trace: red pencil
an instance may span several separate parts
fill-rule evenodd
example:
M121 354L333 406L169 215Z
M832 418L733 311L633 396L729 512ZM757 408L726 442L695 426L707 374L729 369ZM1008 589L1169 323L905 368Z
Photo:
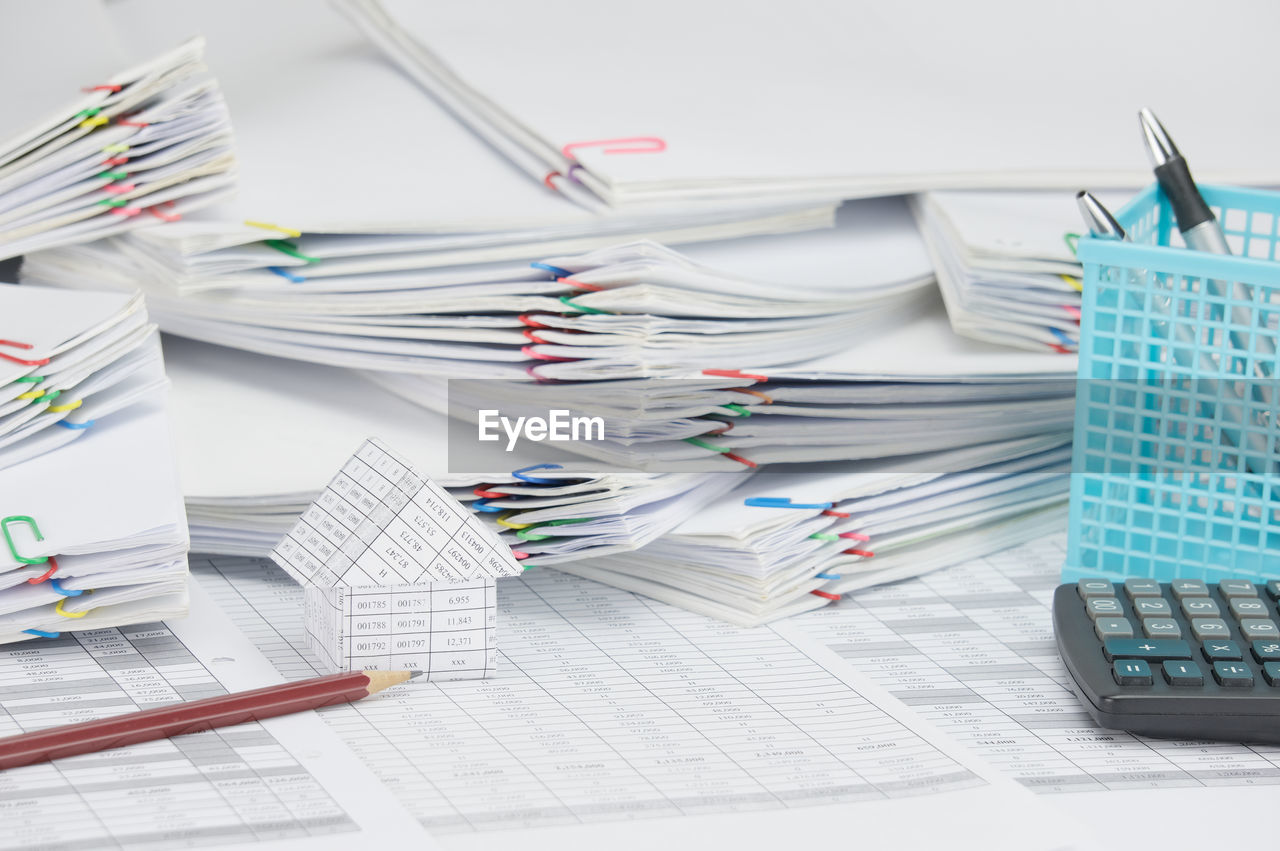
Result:
M160 707L92 721L55 727L0 739L0 770L182 734L238 724L360 699L417 676L422 672L398 671L352 671L253 690Z

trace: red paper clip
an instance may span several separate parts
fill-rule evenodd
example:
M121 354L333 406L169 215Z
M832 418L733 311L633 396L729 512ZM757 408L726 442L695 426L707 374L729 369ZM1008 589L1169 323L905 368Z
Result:
M512 550L512 555L518 560L528 559L529 555L528 553L522 551Z
M559 191L552 181L555 178L564 176L556 171L550 171L543 177L543 184L553 191Z
M734 453L722 453L724 457L725 457L740 463L750 468L754 469L758 468L758 464Z
M122 90L122 85L104 84L90 87L83 87L82 91L86 92L103 91L108 91L114 93Z
M837 511L838 510L828 509L821 512L823 516L830 516L842 519L848 519L851 515L850 513Z
M870 541L870 537L864 534L853 532L846 532L842 533L838 533L837 537L865 542Z
M830 600L837 601L841 599L841 595L818 590L813 590L809 593Z
M124 207L114 207L109 210L111 214L123 217L129 217L138 215L142 212L142 208L126 206Z
M866 558L870 558L874 557L874 552L855 548L850 548L841 552L844 554L857 555Z
M562 362L570 362L578 360L577 358L570 358L553 356L537 353L531 350L531 346L521 346L521 352L530 358L547 361Z
M129 158L125 156L119 156L106 159L100 163L104 166L113 166L126 164L129 160Z
M136 122L129 120L132 116L127 117L122 117L116 121L116 124L120 126L128 126L142 128L149 126L149 123L145 122Z
M181 220L181 214L175 213L161 212L160 207L171 208L175 206L175 202L172 200L146 208L149 213L166 222L173 222Z
M547 344L547 341L537 336L532 328L527 328L522 331L523 335L532 342L538 344Z
M548 329L551 327L540 323L530 317L530 314L521 314L516 318L523 324L532 328L539 329Z
M50 362L49 358L31 360L18 358L0 351L0 357L17 364L27 366L46 365ZM16 341L0 340L0 345L27 350L34 348L32 344L24 343Z
M602 153L606 155L622 154L657 153L666 150L667 144L663 139L656 137L625 137L619 138L574 142L564 145L561 150L566 159L575 159L574 149L590 147L604 147Z
M59 569L55 557L51 556L46 561L51 565L47 571L39 577L27 580L27 584L39 584L44 582L52 577L54 573Z
M592 291L596 292L605 290L604 287L579 281L571 277L557 278L557 282L562 283L568 286L587 291Z
M739 370L703 369L702 373L707 376L718 377L736 378L745 380L762 381L769 381L768 377L763 375L751 374L743 373Z
M510 494L499 493L485 490L483 485L474 489L473 492L476 496L487 499L502 499L509 498Z
M102 187L102 191L103 191L113 194L124 194L132 191L136 188L135 184L132 183L128 184L108 184Z

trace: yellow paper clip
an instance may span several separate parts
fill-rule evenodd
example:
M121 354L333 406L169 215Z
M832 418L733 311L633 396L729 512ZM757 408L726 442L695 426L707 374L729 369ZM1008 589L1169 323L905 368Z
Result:
M1083 290L1082 281L1078 278L1063 274L1059 276L1074 289L1078 292L1082 292Z
M74 401L64 404L54 406L53 404L45 409L49 412L59 413L74 410L80 407L83 401L81 398Z
M66 612L63 607L66 601L70 597L65 597L59 600L55 608L55 612L63 617L72 618L81 618L87 615L93 609L87 609L81 612Z
M518 530L527 528L533 524L523 524L510 522L507 518L517 512L511 511L502 514L495 518L497 523L501 526L512 529Z
M121 153L119 154L127 153L130 149L129 145L117 143L105 146L101 149L103 153Z
M101 115L97 115L85 119L80 122L78 126L82 128L90 129L102 125L108 124L110 119L106 116Z
M22 400L34 400L44 396L44 391L40 390L32 390L19 395L15 398Z
M302 236L302 232L270 223L249 220L245 220L244 224L249 226L276 231L283 233L290 237L297 238Z

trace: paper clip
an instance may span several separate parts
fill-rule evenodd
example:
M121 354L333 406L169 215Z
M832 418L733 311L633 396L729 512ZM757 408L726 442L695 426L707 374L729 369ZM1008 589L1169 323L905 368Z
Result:
M80 423L75 423L64 420L59 420L56 424L65 428L77 430L81 430L89 428L94 425L95 420L90 420Z
M121 207L115 207L109 211L111 214L123 217L130 217L138 215L142 212L142 208L134 206L125 206Z
M471 507L477 511L489 513L499 513L508 510L507 508L501 508L490 505L488 500L484 499L478 499L471 502Z
M1058 276L1061 278L1077 292L1083 292L1083 281L1079 278L1064 274Z
M101 150L103 153L116 154L124 154L130 152L130 146L126 144L118 143L104 146Z
M519 480L533 484L554 485L563 483L562 479L550 479L525 475L530 471L541 469L563 469L562 465L556 464L545 463L525 467L514 471L510 474Z
M534 333L534 329L530 328L526 328L520 333L533 343L538 344L546 344L549 342Z
M83 109L76 116L84 119L78 123L78 127L89 129L109 123L109 119L107 116L99 115L100 108L94 107Z
M834 503L830 502L802 504L792 503L790 498L759 497L752 497L744 500L744 505L754 507L809 509L825 510L834 507Z
M528 559L529 553L512 549L512 556L518 560Z
M120 126L127 126L141 128L149 126L149 122L138 122L132 121L132 113L128 116L119 118L116 123Z
M818 578L826 580L839 580L842 576L838 574L833 574L822 572L815 574L815 578Z
M745 380L767 382L769 378L763 375L743 373L739 370L703 369L702 374L713 377L721 377L736 378Z
M92 610L88 609L82 612L73 613L67 612L63 608L67 598L60 599L55 608L55 612L63 617L72 618L81 618L87 615Z
M484 490L485 486L483 485L474 489L473 493L475 496L487 499L499 499L508 498L512 495L497 492Z
M579 305L573 302L569 296L560 296L559 301L572 309L581 313L601 315L609 315L608 311L596 309L591 307Z
M67 589L63 587L58 579L50 579L49 584L52 589L65 597L77 597L85 593L85 590Z
M35 376L29 375L19 377L13 380L16 383L41 383L45 378L45 376ZM0 344L16 345L22 348L31 348L30 344L24 344L8 343L8 341L0 341Z
M135 183L121 184L120 185L110 184L101 187L101 191L107 192L113 194L125 194L133 191L137 188Z
M245 225L258 228L277 231L283 233L292 238L298 238L302 236L302 232L270 223L250 220L243 220Z
M758 464L747 459L732 452L727 447L719 447L701 440L695 437L684 438L684 441L691 444L708 450L720 454L729 459L735 461L753 469L758 468Z
M829 542L838 540L838 536L833 533L820 532L811 534L808 538Z
M737 417L750 417L752 413L750 410L739 404L735 403L731 403L718 406L733 411Z
M839 594L835 594L818 590L813 590L809 593L833 601L838 601L842 598Z
M537 541L544 540L553 536L539 534L534 530L547 526L557 526L574 524L588 522L595 518L585 517L587 518L569 518L547 521L525 529L517 530L516 534L521 540L532 541Z
M667 146L666 142L658 137L621 137L623 138L605 139L568 143L562 147L561 152L569 160L575 159L574 151L579 148L594 147L604 147L602 153L606 155L620 154L658 153L666 150Z
M82 91L88 93L98 91L108 91L114 93L116 93L122 90L122 85L110 84L103 84L90 87L82 87Z
M171 208L175 205L173 201L169 201L146 208L147 212L160 219L166 222L175 222L181 220L181 214L174 212L161 212L160 207Z
M533 268L550 272L555 279L557 279L571 276L572 273L568 270L545 263L541 262L531 262L529 265Z
M855 548L851 548L842 551L842 554L847 554L859 556L865 558L870 558L874 557L874 552Z
M51 405L46 408L47 412L61 413L77 409L82 405L83 401L81 398L65 404L55 406Z
M530 314L520 314L516 317L521 323L529 327L537 329L547 329L551 327L540 323L530 318ZM543 314L547 316L551 314Z
M550 189L553 191L559 191L552 181L557 177L563 178L563 175L556 171L549 171L544 177L542 182Z
M45 573L38 577L27 580L27 584L40 584L48 580L58 569L58 565L55 557L50 556L47 560L51 567Z
M1072 232L1065 232L1063 236L1064 241L1073 256L1078 256L1078 243L1080 238L1080 234Z
M855 532L846 532L842 533L838 533L837 537L844 539L854 540L865 543L870 541L870 537L864 534Z
M518 530L530 527L532 524L524 524L511 522L509 518L519 513L515 510L510 510L498 516L495 520L500 526L514 530Z
M98 173L95 177L99 179L105 179L111 182L123 179L127 177L128 173L124 171L112 171L109 170Z
M573 358L554 356L542 354L532 351L530 346L521 346L520 352L527 357L538 360L556 362L572 362L580 359Z
M292 283L301 283L306 281L306 277L295 274L282 267L276 266L268 266L267 270L280 276L285 278Z
M62 634L59 632L51 632L34 629L25 629L21 631L26 634L30 634L38 637L47 638L58 638Z
M755 396L763 400L764 404L769 405L773 404L773 399L765 393L747 388L729 388L732 392L736 392Z
M264 244L270 247L295 258L303 260L308 263L315 263L320 261L320 258L310 256L303 253L294 245L284 240L278 239L269 239L264 241Z
M557 279L558 282L567 286L589 292L600 292L605 290L605 287L580 281L570 276Z
M104 160L99 164L110 167L127 164L130 159L126 156L115 156Z
M32 390L20 394L16 397L18 400L31 401L37 400L44 395L44 391L40 390Z
M1062 309L1070 315L1078 323L1082 320L1082 314L1080 308L1070 305L1061 305Z
M125 207L129 202L125 199L119 199L105 198L98 201L96 205L117 208Z
M37 359L31 360L18 358L0 351L0 357L20 365L31 366L35 366L46 365L50 362L50 358ZM5 340L0 340L0 346L6 346L26 350L30 350L35 347L31 344L15 341Z
M1059 329L1052 327L1048 327L1048 331L1058 337L1063 346L1072 346L1076 345L1075 341L1070 338L1067 334Z
M23 522L30 526L37 542L45 540L36 522L32 517L24 515L11 515L0 520L0 527L11 554L14 559L24 564L44 564L49 560L43 557L35 559L22 556L18 553L9 528L12 523Z

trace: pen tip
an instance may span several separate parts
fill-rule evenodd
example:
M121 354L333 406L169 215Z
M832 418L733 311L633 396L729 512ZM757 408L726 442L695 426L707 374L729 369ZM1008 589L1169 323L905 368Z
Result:
M1149 156L1154 167L1158 167L1163 165L1171 159L1179 156L1179 152L1164 127L1149 108L1144 107L1139 110L1139 119Z
M1123 228L1109 211L1097 198L1087 191L1079 191L1076 196L1078 207L1092 235L1099 238L1124 240L1125 232Z

